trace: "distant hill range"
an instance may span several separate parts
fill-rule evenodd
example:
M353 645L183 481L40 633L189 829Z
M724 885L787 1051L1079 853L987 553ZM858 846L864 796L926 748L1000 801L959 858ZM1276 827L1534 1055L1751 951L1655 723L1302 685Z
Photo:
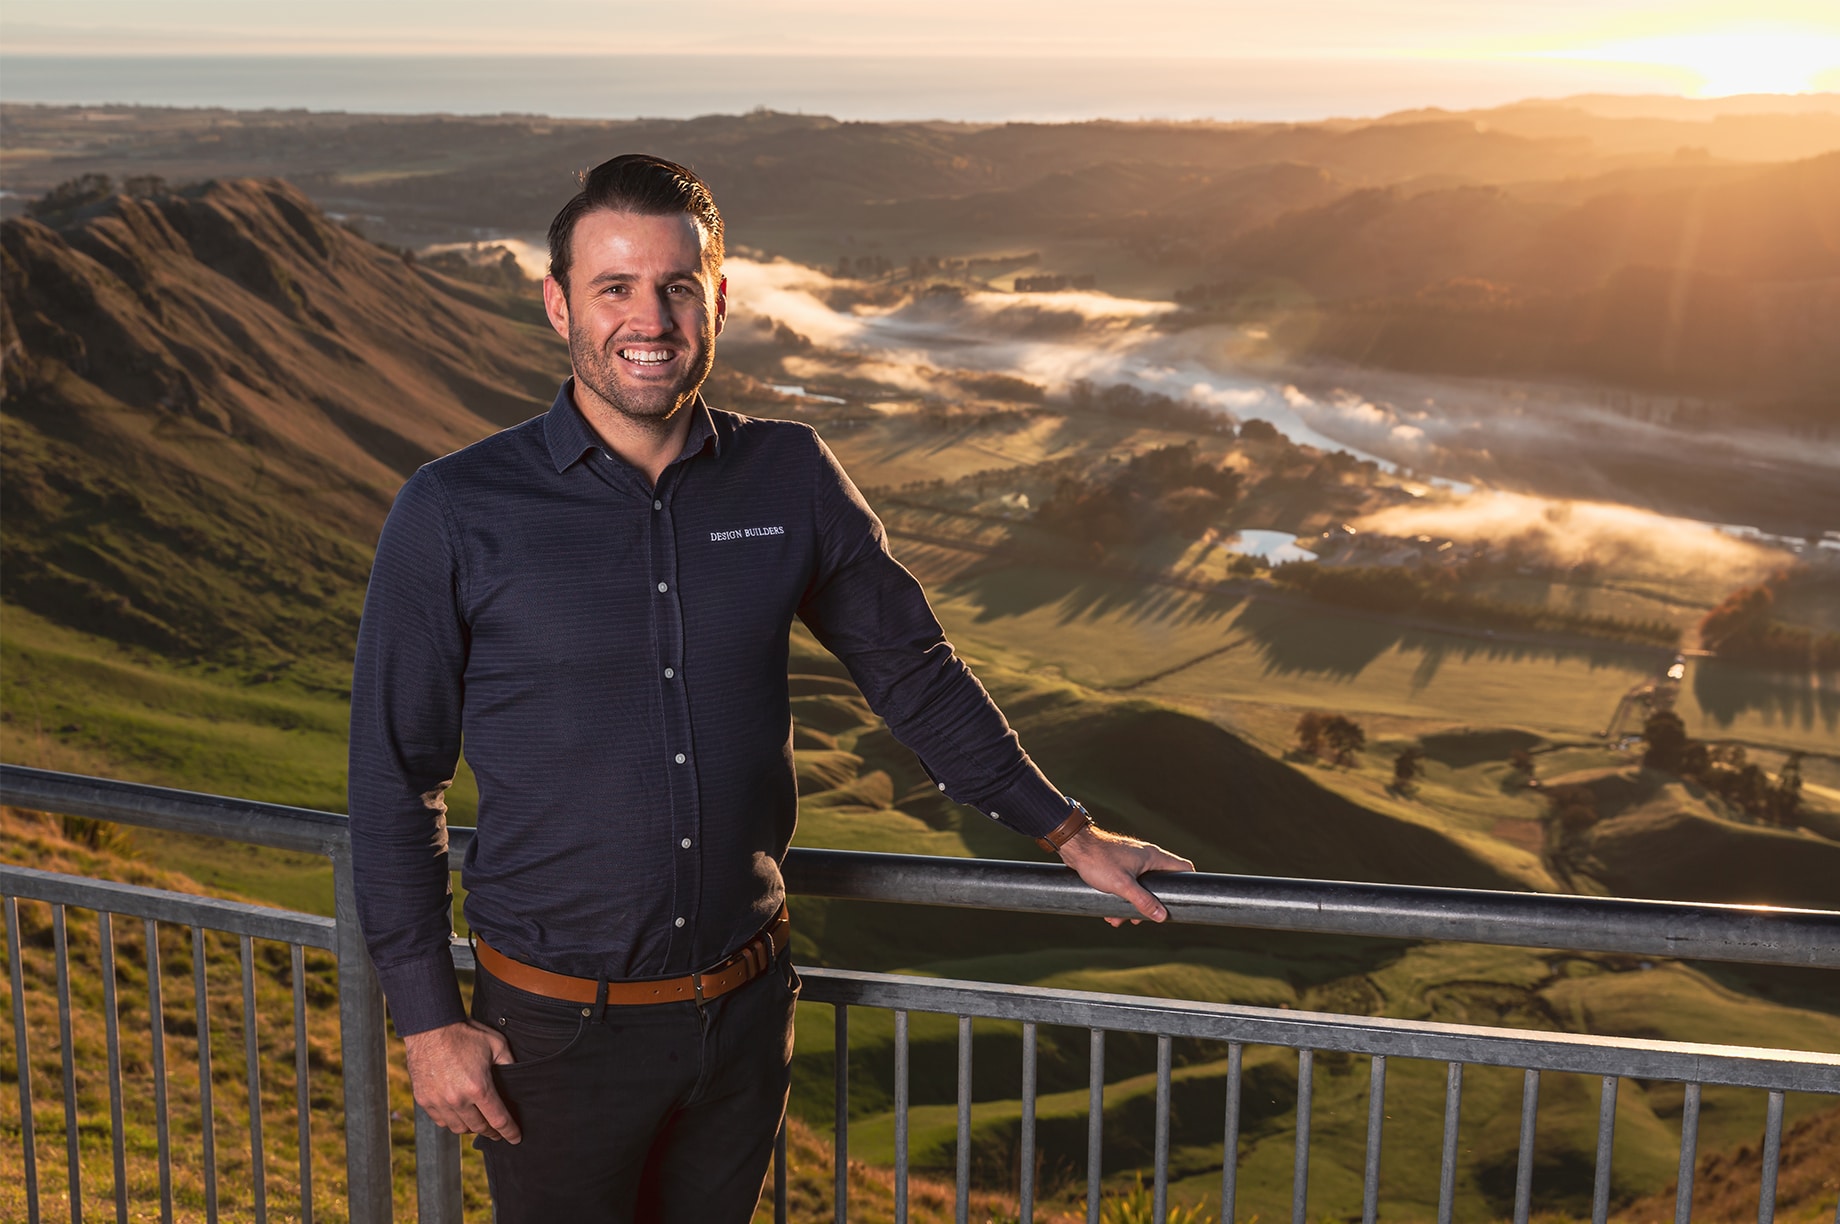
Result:
M768 111L688 120L577 121L525 116L457 117L5 106L1 183L18 201L84 172L185 181L223 175L278 175L375 236L411 246L499 235L538 237L579 169L620 151L646 149L687 162L711 180L737 241L825 266L852 252L879 251L897 268L911 257L1001 249L1046 251L1042 274L1080 274L1092 258L1126 274L1101 277L1100 287L1180 297L1200 319L1225 317L1265 324L1278 362L1326 359L1421 372L1599 380L1686 398L1738 400L1750 418L1825 429L1840 422L1840 193L1840 95L1715 99L1584 97L1458 113L1430 110L1320 123L855 123Z
M6 600L72 626L167 654L294 652L341 657L349 648L376 531L400 481L419 464L541 410L567 363L550 329L507 317L486 293L419 269L332 223L295 188L273 181L229 181L138 198L112 194L3 224L4 479L0 500L6 523L0 585Z

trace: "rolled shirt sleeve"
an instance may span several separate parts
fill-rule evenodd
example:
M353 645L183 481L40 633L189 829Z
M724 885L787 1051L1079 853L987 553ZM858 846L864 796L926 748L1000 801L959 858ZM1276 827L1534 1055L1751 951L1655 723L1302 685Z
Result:
M819 641L845 664L871 708L882 717L898 740L917 754L925 768L950 798L975 808L1025 836L1042 837L1066 820L1069 802L1033 763L984 687L954 651L916 579L888 552L885 529L821 439L815 505L819 554L817 569L798 614Z
M398 495L381 534L362 617L353 673L349 784L350 829L359 918L398 1032L405 1036L465 1019L465 1013L451 959L452 899L444 794L453 780L461 745L463 683L469 640L461 609L462 574L439 475L426 467L412 477Z

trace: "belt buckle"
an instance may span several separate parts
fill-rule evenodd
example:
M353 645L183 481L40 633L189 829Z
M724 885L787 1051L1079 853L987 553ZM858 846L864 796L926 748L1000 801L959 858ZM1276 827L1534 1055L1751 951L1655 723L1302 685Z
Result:
M703 986L703 975L699 972L692 972L691 977L695 999L699 1007L705 1002Z

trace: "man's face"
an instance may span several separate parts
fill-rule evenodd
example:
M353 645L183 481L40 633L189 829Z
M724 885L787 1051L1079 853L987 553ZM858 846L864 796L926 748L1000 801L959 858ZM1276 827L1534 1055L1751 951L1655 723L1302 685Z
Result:
M553 327L568 340L577 386L622 416L637 421L664 421L692 400L713 365L715 340L724 323L726 281L714 278L703 262L701 229L687 214L647 215L598 210L581 217L572 235L568 293L551 277L544 284L545 307Z

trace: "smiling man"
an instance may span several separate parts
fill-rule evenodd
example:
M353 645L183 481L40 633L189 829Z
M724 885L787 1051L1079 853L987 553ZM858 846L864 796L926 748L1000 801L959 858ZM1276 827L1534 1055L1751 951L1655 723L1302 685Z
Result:
M1043 776L947 640L914 579L890 557L880 522L809 427L713 410L699 397L726 314L722 220L707 187L687 168L634 154L597 166L552 224L545 310L568 344L573 372L547 413L421 468L400 492L379 542L353 673L350 816L361 917L422 1108L450 1130L479 1136L499 1222L747 1221L753 1213L787 1094L796 995L780 869L796 814L787 674L788 634L795 616L846 663L866 699L948 795L1058 852L1088 882L1160 922L1167 914L1136 877L1193 865L1146 843L1102 832ZM451 899L444 802L462 747L479 784L478 832L462 869L479 965L468 1019L450 958Z

